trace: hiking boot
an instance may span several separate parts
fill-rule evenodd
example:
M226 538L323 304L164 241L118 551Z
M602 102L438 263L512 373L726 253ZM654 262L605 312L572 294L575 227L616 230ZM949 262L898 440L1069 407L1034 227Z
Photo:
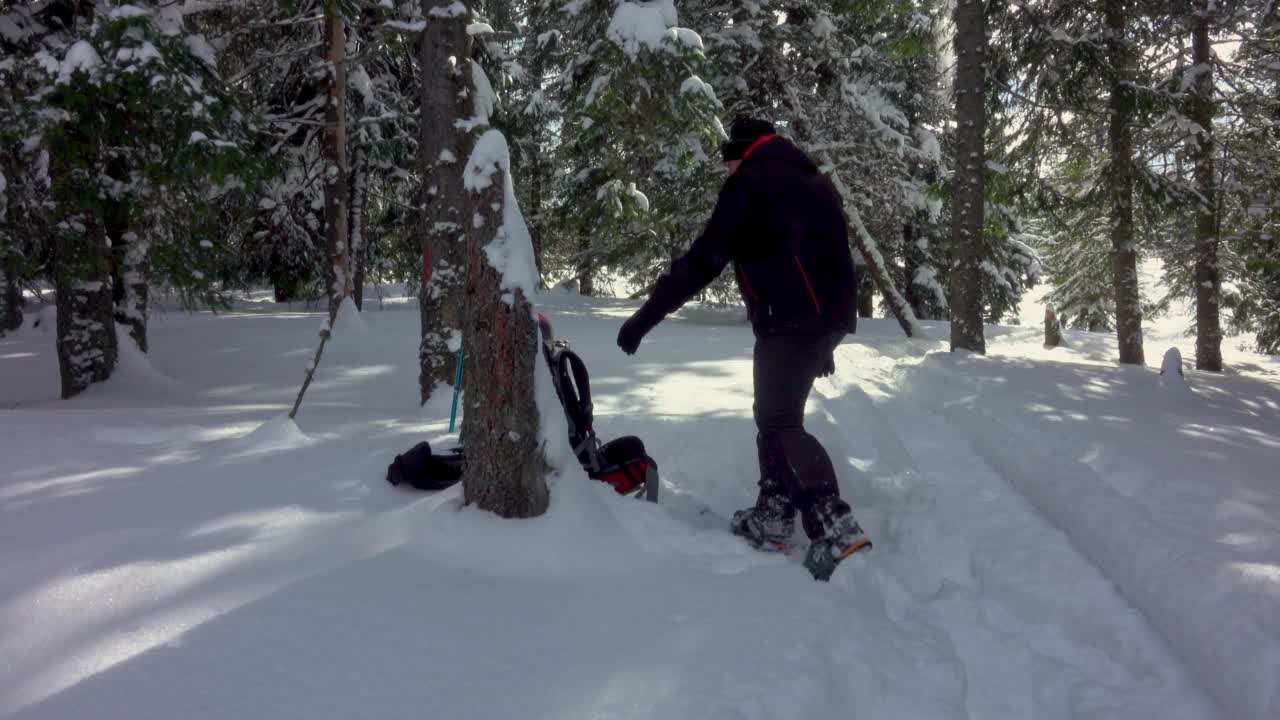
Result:
M812 541L803 563L817 581L828 581L835 568L842 560L858 551L871 548L873 543L850 514L839 518L824 535Z
M746 539L755 549L774 552L786 552L793 534L795 525L793 517L783 517L763 511L758 506L735 512L730 524L731 533Z

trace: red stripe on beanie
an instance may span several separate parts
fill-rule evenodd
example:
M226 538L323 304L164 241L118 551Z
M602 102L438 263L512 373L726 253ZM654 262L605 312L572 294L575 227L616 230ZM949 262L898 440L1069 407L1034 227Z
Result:
M756 139L745 151L741 159L745 161L755 149L777 136L776 134L766 134Z

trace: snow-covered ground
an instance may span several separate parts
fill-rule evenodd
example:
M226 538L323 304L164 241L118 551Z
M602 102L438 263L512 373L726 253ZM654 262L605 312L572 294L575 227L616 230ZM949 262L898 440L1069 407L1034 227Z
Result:
M718 517L753 501L756 481L749 328L730 312L687 310L658 327L631 358L618 352L613 337L636 302L579 298L553 291L538 304L590 365L601 436L640 435L661 466L664 485L658 505L624 498L574 472L554 481L551 511L537 519L509 522L461 505L458 490L420 494L385 483L386 464L419 439L448 444L449 395L419 408L416 387L417 308L393 296L335 332L295 425L284 418L314 352L321 315L259 300L224 314L162 312L152 319L150 357L125 350L116 378L71 401L59 401L51 323L0 338L0 716L20 718L594 718L904 718L1275 719L1280 706L1280 362L1227 345L1228 374L1187 373L1185 386L1156 372L1167 346L1194 357L1183 318L1148 325L1148 369L1115 366L1113 337L1068 332L1069 348L1042 349L1038 306L1027 304L1024 326L988 327L989 356L950 355L945 324L926 323L930 339L906 340L891 320L869 320L837 350L837 375L817 382L806 421L836 460L842 491L877 544L839 568L831 583L814 583L797 561L752 551L725 531Z

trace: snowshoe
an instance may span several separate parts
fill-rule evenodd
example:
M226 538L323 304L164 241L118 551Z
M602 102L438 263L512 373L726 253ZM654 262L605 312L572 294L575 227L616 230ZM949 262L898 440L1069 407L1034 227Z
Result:
M762 512L756 506L748 509L735 512L730 523L730 529L733 534L743 538L756 549L771 552L785 552L789 550L794 530L794 519L775 516Z
M811 542L803 563L817 581L828 581L839 563L850 555L861 550L873 548L871 540L852 517L846 517L827 535Z

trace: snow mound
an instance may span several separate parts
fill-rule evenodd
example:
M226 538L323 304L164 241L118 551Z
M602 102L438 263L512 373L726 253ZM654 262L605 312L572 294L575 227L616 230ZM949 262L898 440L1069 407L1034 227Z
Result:
M369 328L352 298L348 297L341 302L333 322L331 342L345 337L360 336L368 336Z
M233 441L233 452L239 456L274 452L299 448L312 444L314 441L303 433L292 419L285 415L279 415L265 422L249 433Z
M177 401L186 399L186 390L181 382L161 372L154 367L146 354L142 352L130 334L128 326L116 323L117 345L117 364L110 377L104 382L91 385L80 397L89 402L113 398L117 400ZM48 325L51 334L56 328L56 309L41 322L41 327Z
M1160 379L1159 383L1161 387L1173 390L1189 390L1183 370L1183 361L1180 351L1175 347L1171 347L1164 354L1160 371Z
M680 320L696 324L715 325L738 325L746 323L749 319L744 306L720 305L701 303L689 303L672 315Z

